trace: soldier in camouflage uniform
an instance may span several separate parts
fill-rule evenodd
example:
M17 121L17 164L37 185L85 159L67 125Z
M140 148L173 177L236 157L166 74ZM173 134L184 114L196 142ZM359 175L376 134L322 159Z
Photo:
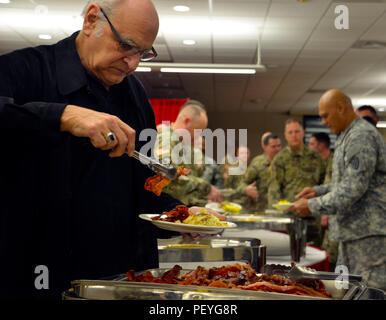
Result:
M289 210L297 212L301 216L326 214L335 215L338 227L339 247L339 252L337 265L345 265L350 273L361 274L369 286L386 290L386 221L385 217L386 207L386 149L385 142L376 128L365 120L355 115L350 98L340 91L335 89L326 92L319 101L319 114L322 118L322 122L334 133L339 135L336 142L333 163L332 180L330 184L305 189L297 196L303 198L293 204Z
M248 210L259 211L263 211L267 208L268 202L267 197L270 174L269 169L272 161L275 156L281 149L281 142L279 137L273 133L265 136L263 143L263 147L264 153L252 159L247 171L236 190L239 194L248 196L247 201L244 205Z
M248 164L250 157L250 152L249 148L244 146L240 146L237 150L236 157L234 157L227 155L225 159L224 164L220 165L220 169L223 176L224 182L224 189L232 189L232 191L227 193L226 200L237 203L243 206L248 202L248 198L245 194L241 194L236 191L244 176L248 171ZM234 171L236 171L236 174L230 174L230 168L233 168Z
M176 167L183 165L187 168L192 170L188 176L181 176L176 180L172 182L162 190L188 206L203 206L209 201L221 201L222 197L219 191L209 183L200 177L203 175L205 169L202 151L194 147L194 129L205 129L207 125L207 116L202 104L194 100L189 100L181 109L176 121L170 126L163 126L158 132L157 140L154 154L156 158L165 163L170 164Z
M286 123L285 130L285 139L289 145L277 154L272 162L271 173L271 179L268 191L268 205L269 207L281 200L293 201L296 195L307 186L312 186L323 182L325 174L325 168L323 160L319 154L304 145L304 130L299 122L293 119L289 119ZM307 222L307 240L316 246L320 247L321 243L321 234L320 217L316 218L309 218Z
M196 148L201 150L202 153L204 157L204 169L202 175L200 175L201 178L205 180L218 189L222 189L223 187L224 180L220 168L213 158L211 158L205 154L205 138L200 136L198 140L197 138L195 142L196 144Z
M338 242L336 236L336 232L337 228L334 216L323 215L321 216L322 236L322 243L321 248L327 251L328 254L330 270L334 270L336 263L338 255ZM326 169L326 173L324 181L324 184L327 184L331 182L333 153L330 150L330 139L328 134L324 132L313 133L309 141L309 147L319 153L323 159Z

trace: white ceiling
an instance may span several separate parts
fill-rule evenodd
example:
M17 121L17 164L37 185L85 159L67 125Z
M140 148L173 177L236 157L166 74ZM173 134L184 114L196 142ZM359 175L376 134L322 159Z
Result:
M261 61L267 68L266 72L253 75L169 74L155 72L138 74L151 98L191 98L203 101L210 111L238 111L242 112L257 111L315 114L318 101L323 91L332 88L339 88L352 97L356 106L364 103L386 108L386 48L376 49L363 49L351 48L357 40L386 41L386 0L351 0L345 1L323 0L309 0L305 2L293 0L153 0L160 16L160 32L154 45L159 55L155 61L248 64L257 62L257 41L260 31L261 39ZM87 0L14 0L9 4L0 4L0 54L24 47L47 43L54 43L77 30L80 25L79 15ZM349 10L349 30L336 30L334 22L338 14L333 11L338 4L345 4ZM189 6L191 11L184 13L174 11L173 6L182 4ZM36 36L41 33L53 34L53 40L41 40ZM196 45L188 46L181 44L184 39L196 40ZM379 114L386 117L386 111Z

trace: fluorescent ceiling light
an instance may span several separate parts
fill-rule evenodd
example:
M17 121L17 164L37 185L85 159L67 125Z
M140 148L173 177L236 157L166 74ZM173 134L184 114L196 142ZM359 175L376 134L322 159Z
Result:
M378 111L383 112L386 110L386 109L382 107L383 108L378 108Z
M251 69L221 69L213 68L209 69L203 68L173 68L167 67L169 68L160 68L161 73L162 72L173 73L209 73L230 74L255 74L257 70Z
M149 67L137 67L135 71L138 72L150 72L153 70Z
M183 73L217 73L240 74L254 74L257 72L265 72L266 70L265 65L251 64L215 64L193 63L174 63L152 62L141 62L140 65L142 67L150 67L154 71L168 72Z
M52 36L48 34L40 34L38 37L39 39L48 40L52 39Z
M190 11L190 8L188 6L182 5L176 5L178 6L174 6L173 9L178 12L186 12Z
M183 44L188 45L195 45L196 44L195 40L190 40L186 39L188 40L183 40Z
M379 121L376 126L376 127L381 128L386 128L386 121Z
M377 96L379 97L368 97L363 98L353 99L353 102L356 107L358 107L362 105L370 105L378 109L386 107L386 98L381 96Z
M0 0L0 4L8 4L12 1L9 0Z

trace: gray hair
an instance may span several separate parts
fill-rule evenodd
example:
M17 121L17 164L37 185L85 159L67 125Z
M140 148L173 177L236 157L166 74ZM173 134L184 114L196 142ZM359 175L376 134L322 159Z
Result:
M87 11L91 4L96 4L100 7L102 7L109 19L112 19L116 13L117 5L118 3L122 1L123 0L89 0L85 6L81 14L84 18L87 12ZM103 33L102 24L101 22L106 22L106 20L102 12L98 12L98 16L100 20L98 20L97 25L95 36L97 37L101 37Z

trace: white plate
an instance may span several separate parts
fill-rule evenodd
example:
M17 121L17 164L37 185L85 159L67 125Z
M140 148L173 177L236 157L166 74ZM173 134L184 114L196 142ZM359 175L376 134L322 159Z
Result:
M222 208L220 203L214 202L211 203L207 203L205 206L205 208L211 209L219 213L230 213L232 212L226 211ZM229 203L230 205L238 207L238 208L242 209L242 206L236 203L230 202Z
M158 220L152 220L153 217L158 216L158 214L140 214L139 217L144 220L152 222L156 226L162 229L184 233L194 233L215 234L220 233L223 229L236 228L237 226L236 224L231 222L227 222L228 226L205 226L189 224L178 223L162 221Z
M272 207L278 210L283 211L287 210L289 208L293 205L293 203L287 204L283 204L275 203L277 204L273 204Z

